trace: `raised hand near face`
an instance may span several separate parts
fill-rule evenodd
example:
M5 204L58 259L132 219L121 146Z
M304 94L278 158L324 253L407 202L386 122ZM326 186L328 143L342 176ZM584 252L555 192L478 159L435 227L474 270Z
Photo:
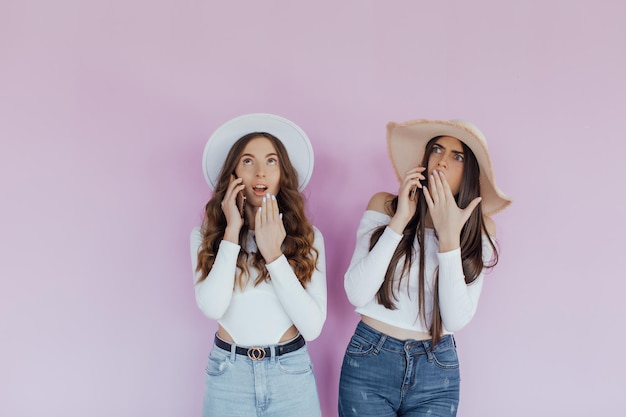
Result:
M425 179L423 173L426 168L424 167L416 167L406 173L401 183L398 193L398 204L396 212L390 222L389 227L398 233L402 234L406 225L415 213L418 197L419 188L422 188L420 181Z
M286 236L286 233L282 219L275 196L268 194L263 198L262 203L257 212L255 218L255 231L257 247L267 263L271 263L277 259L282 255L282 244Z
M444 173L440 171L434 170L429 179L429 185L423 189L430 216L438 236L439 240L440 252L444 252L456 249L460 247L460 235L462 228L469 218L473 210L477 207L481 200L480 196L471 201L466 208L462 209L458 207Z
M227 188L224 198L221 203L221 208L225 216L227 224L224 236L224 239L234 243L239 243L239 232L243 224L243 219L236 204L237 194L242 191L245 187L241 178L236 178L233 176Z

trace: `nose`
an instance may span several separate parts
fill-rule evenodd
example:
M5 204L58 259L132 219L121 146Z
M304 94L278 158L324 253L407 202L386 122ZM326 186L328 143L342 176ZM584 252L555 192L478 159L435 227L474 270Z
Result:
M443 156L441 156L438 160L436 166L437 164L437 167L447 168L447 162L445 157Z
M261 178L265 177L265 172L263 168L261 167L259 167L256 172L256 177Z

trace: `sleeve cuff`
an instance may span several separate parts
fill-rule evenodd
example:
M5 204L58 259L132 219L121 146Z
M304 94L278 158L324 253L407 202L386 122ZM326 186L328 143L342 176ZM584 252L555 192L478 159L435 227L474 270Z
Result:
M387 226L381 236L380 240L381 240L385 241L390 240L397 246L397 245L401 240L403 236L402 234L399 234L394 231L389 227Z
M230 259L234 259L236 260L239 254L240 250L240 245L231 242L226 240L222 240L219 245L218 254L226 258Z
M449 277L453 277L464 276L461 258L461 254L460 247L451 251L436 254L438 258L439 264L439 268L440 278Z
M279 282L283 281L283 277L292 275L294 274L290 264L284 254L283 254L273 262L265 265L273 280Z

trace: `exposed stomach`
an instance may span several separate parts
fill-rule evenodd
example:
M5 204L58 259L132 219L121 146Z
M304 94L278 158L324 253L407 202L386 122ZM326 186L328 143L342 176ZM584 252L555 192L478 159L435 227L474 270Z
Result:
M291 340L297 336L299 332L294 324L289 328L288 328L278 342L280 343ZM218 337L223 340L231 343L235 343L233 339L227 331L220 325L218 325Z
M388 324L365 315L361 315L361 321L376 330L396 339L403 340L429 340L433 337L428 333L401 328Z

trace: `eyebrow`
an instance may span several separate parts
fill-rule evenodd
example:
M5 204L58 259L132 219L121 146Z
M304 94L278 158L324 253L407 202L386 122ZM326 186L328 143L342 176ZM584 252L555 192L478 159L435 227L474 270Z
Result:
M437 142L433 145L445 150L446 150L446 147ZM464 155L464 153L463 151L451 150L451 152L457 154Z
M255 156L249 153L245 153L241 155L241 158L246 157L250 157L255 158ZM267 158L271 156L278 157L278 154L273 152L271 153L269 153L264 157Z

